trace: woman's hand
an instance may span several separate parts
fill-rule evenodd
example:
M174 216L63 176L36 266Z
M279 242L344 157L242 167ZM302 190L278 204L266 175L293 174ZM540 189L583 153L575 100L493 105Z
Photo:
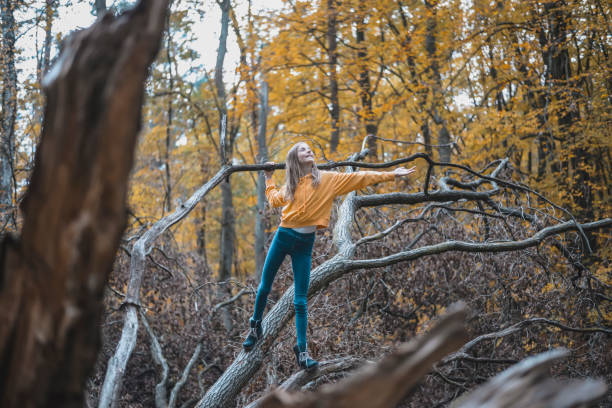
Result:
M264 175L266 179L270 179L272 177L274 170L264 170ZM268 165L273 165L276 163L274 162L266 162L263 164Z
M396 179L400 177L406 177L415 172L416 170L416 166L410 167L412 168L407 169L403 167L396 168L393 172L395 175Z

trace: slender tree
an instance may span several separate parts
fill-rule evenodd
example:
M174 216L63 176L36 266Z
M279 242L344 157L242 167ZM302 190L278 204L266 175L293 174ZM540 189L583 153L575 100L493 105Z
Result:
M15 154L15 135L17 111L17 74L15 66L15 52L16 28L14 15L16 3L9 0L3 0L0 4L0 19L2 23L2 95L1 99L2 107L0 118L0 126L2 133L0 143L0 230L4 229L8 221L12 219L15 227L15 221L13 213L13 194L15 190L14 180L15 176L14 162Z
M330 149L332 154L337 151L340 140L339 122L340 116L340 105L338 91L338 72L337 27L337 5L335 0L327 0L327 47L329 78L330 108L329 106L331 122Z
M355 32L355 40L357 51L358 78L359 92L359 96L361 104L360 118L364 124L366 135L377 136L378 130L377 118L373 110L373 98L375 91L372 87L370 79L370 74L366 38L367 25L365 20L367 19L367 8L365 0L359 0L358 5L358 12L356 13ZM378 153L377 141L375 137L369 137L367 140L371 160L376 160Z
M45 36L43 45L42 56L40 60L40 64L37 70L38 78L39 83L42 82L42 78L49 68L51 61L51 50L53 38L52 33L53 22L57 11L58 2L55 0L45 0Z
M451 140L446 121L441 113L444 108L442 90L442 83L439 62L441 56L437 52L437 40L436 36L437 26L437 1L423 0L427 11L426 28L425 49L431 65L427 68L431 91L431 104L429 108L429 113L439 129L437 139L438 149L438 153L440 161L447 162L451 162ZM428 126L423 132L429 133Z
M265 205L266 207L265 187L266 189L264 174L259 172L257 182L257 212L255 226L255 246L256 274L259 280L261 276L265 259L266 228ZM268 150L266 134L267 130L268 100L268 85L264 77L262 78L259 96L259 107L257 137L258 155L259 162L264 162L268 160Z

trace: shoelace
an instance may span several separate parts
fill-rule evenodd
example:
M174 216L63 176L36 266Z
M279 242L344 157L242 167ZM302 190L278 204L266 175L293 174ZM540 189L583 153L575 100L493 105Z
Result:
M249 335L251 335L255 337L256 338L258 338L257 329L256 327L251 327L249 333Z
M307 359L311 358L310 357L308 353L308 351L304 351L306 352L300 352L299 355L299 362L302 363L306 363Z

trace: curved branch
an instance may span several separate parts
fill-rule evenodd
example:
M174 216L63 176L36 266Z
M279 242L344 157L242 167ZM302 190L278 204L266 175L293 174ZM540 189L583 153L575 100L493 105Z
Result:
M471 340L467 343L456 353L445 358L441 364L445 364L455 359L463 357L474 346L484 340L497 339L517 332L531 325L538 324L550 325L568 331L583 333L604 333L612 336L612 329L604 327L595 327L579 328L571 327L556 321L540 317L536 317L522 321L496 332L488 333L479 336Z
M298 371L282 383L278 388L287 391L300 389L310 383L324 376L353 370L358 367L364 364L364 360L359 358L349 356L331 360L321 361L318 369L312 373L305 370ZM254 408L258 406L262 399L257 399L244 408Z
M144 326L149 336L150 340L151 354L154 360L162 369L161 379L155 387L155 404L157 408L164 408L168 406L167 399L167 383L169 371L169 367L164 355L160 344L155 334L149 324L144 312L141 309L140 314Z
M235 295L229 299L216 304L213 308L212 314L219 310L218 309L234 302L244 295L253 293L253 290L249 289L242 289Z
M199 341L188 363L184 369L180 378L173 388L171 392L168 404L168 408L174 408L178 397L178 394L186 382L190 372L193 366L197 360L201 351L202 345L201 341Z
M520 241L515 241L484 243L476 243L461 241L448 241L394 254L386 257L376 259L356 260L346 261L346 267L352 270L357 269L382 267L396 263L411 260L422 257L451 251L474 252L502 252L515 251L538 245L547 237L564 232L579 229L572 220L564 223L542 229L537 233L531 237ZM599 221L582 224L579 226L585 230L592 230L612 226L612 219L608 218Z

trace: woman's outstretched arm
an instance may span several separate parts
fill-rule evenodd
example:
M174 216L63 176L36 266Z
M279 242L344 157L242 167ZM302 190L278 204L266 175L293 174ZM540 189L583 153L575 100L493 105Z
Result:
M366 171L362 171L351 173L333 173L332 185L334 186L335 195L342 195L355 190L374 184L381 182L394 180L397 177L403 177L407 176L415 171L415 167L408 169L402 167L389 172Z

